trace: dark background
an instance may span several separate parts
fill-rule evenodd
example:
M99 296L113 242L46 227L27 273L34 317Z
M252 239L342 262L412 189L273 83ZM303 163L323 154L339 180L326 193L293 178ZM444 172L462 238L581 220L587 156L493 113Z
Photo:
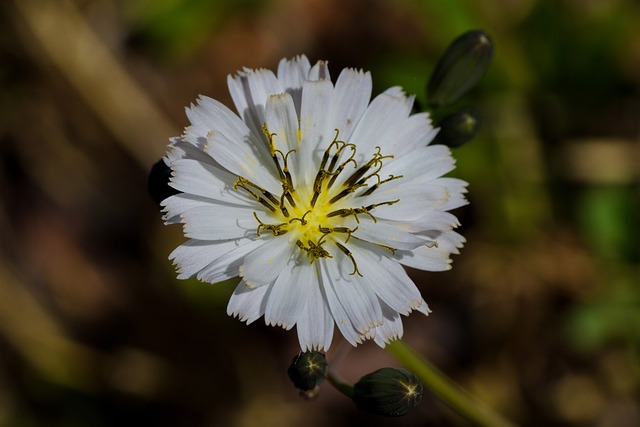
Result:
M296 334L266 327L259 321L248 327L224 314L233 283L214 285L177 281L167 256L183 239L179 226L163 227L158 208L146 192L150 166L161 157L169 137L180 134L187 121L183 109L201 93L231 105L225 77L243 66L275 68L280 58L305 53L311 60L328 59L334 78L345 65L371 70L376 92L400 84L424 103L426 81L447 44L464 31L481 27L493 37L497 51L488 74L459 106L474 105L484 116L482 131L471 143L454 150L459 166L452 174L470 182L470 205L456 211L468 242L449 273L411 273L434 312L428 319L416 314L405 321L407 342L484 402L524 426L579 426L620 427L640 425L640 205L639 176L640 2L629 0L407 0L403 1L283 0L4 0L0 8L0 426L322 426L326 425L457 426L469 425L428 393L414 413L396 420L359 414L350 402L325 383L316 402L303 402L287 381L285 369L298 350ZM382 366L397 365L385 351L370 342L350 352L338 370L349 381Z

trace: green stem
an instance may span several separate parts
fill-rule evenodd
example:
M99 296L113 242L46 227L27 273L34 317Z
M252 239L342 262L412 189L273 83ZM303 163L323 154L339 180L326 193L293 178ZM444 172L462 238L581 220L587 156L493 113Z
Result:
M399 339L388 344L386 348L395 358L413 372L422 381L424 385L437 395L441 400L470 421L479 426L488 427L516 427L516 425L505 419L497 413L477 402L472 396L462 389L430 363L419 355Z
M353 387L346 383L330 371L327 376L327 380L339 391L348 397L351 398L353 394Z
M351 398L353 394L353 387L344 381L337 372L337 370L348 353L353 347L342 338L332 349L333 355L329 364L327 379L336 389L348 397Z

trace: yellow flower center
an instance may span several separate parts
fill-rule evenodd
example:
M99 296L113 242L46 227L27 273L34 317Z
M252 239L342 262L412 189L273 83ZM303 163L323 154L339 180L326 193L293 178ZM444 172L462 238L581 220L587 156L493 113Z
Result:
M346 245L358 228L359 215L369 216L373 221L377 221L371 212L377 207L397 203L400 199L367 205L357 205L357 198L373 193L382 184L403 177L390 175L387 179L381 179L379 174L383 165L383 160L394 156L385 156L380 153L380 147L376 147L376 151L370 160L359 167L355 159L356 145L338 140L339 132L336 128L335 138L325 151L312 185L296 190L287 164L288 156L297 154L295 149L285 153L275 148L273 136L264 125L263 130L269 141L271 155L277 169L282 187L282 192L279 197L248 180L240 176L234 185L235 189L242 189L267 208L267 212L254 213L257 223L256 236L269 232L276 236L287 234L289 240L306 253L311 263L320 258L332 258L332 254L323 246L330 241L353 262L354 270L352 274L362 275L358 270L356 261ZM354 171L345 179L339 181L339 176L348 168ZM392 252L396 249L384 247Z

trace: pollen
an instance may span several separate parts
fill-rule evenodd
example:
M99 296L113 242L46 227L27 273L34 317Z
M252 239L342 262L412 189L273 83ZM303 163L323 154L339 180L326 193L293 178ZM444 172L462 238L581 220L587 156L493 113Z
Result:
M330 259L340 252L354 265L352 275L362 275L358 268L357 262L348 245L352 239L358 239L357 232L361 217L365 216L377 222L373 212L377 208L398 203L399 199L372 204L364 203L365 198L384 184L403 177L390 175L386 180L379 177L385 161L393 155L383 155L379 146L368 161L359 165L355 158L357 146L339 139L339 129L335 130L335 137L323 154L314 179L308 183L293 181L288 165L290 157L298 154L296 149L284 152L276 147L274 137L265 124L262 129L269 142L269 148L282 189L280 194L275 194L239 175L234 185L234 190L246 192L261 205L260 211L253 211L257 223L255 233L258 238L267 233L285 238L305 255L311 264L322 258ZM301 134L298 129L297 137L300 144ZM392 252L394 248L384 247Z

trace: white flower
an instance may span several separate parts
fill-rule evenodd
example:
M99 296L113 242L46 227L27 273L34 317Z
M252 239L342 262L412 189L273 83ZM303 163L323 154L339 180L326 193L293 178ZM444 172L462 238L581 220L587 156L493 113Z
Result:
M351 69L342 70L334 86L326 62L320 61L312 67L306 57L281 61L276 75L270 71L245 69L227 80L238 115L217 101L203 96L186 111L191 124L181 136L173 139L165 159L173 171L171 185L181 193L163 200L166 223L184 223L184 233L189 239L170 255L178 269L180 279L195 277L211 284L238 276L242 278L229 301L227 313L250 323L264 315L267 324L290 329L296 324L301 350L328 350L335 325L352 345L371 339L381 346L403 334L401 316L416 310L428 315L430 309L401 265L433 272L450 269L449 255L462 246L465 238L451 230L458 225L457 219L447 211L465 204L465 181L441 177L455 167L447 146L428 145L436 133L426 113L410 115L413 99L394 86L370 101L372 87L371 74Z

